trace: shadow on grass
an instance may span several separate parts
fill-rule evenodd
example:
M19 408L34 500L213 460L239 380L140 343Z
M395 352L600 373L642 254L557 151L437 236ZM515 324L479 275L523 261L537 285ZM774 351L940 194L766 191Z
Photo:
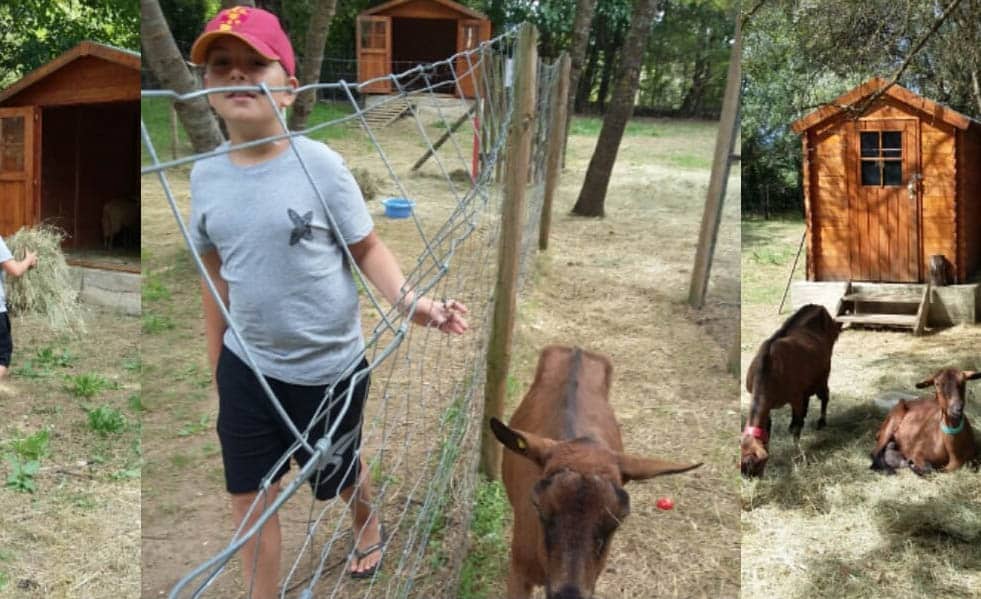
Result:
M871 403L856 405L839 410L835 410L835 397L833 394L828 407L827 426L819 432L813 428L819 416L819 402L812 400L798 449L789 431L790 409L778 410L772 414L773 424L769 459L764 477L757 481L743 481L744 498L748 497L748 509L755 509L771 504L787 509L824 512L827 502L821 498L829 480L852 480L873 475L868 469L870 462L868 456L874 444L874 437L882 418Z
M808 598L818 596L861 597L901 596L906 597L975 597L978 589L970 587L963 574L981 572L981 506L976 497L976 482L969 476L960 476L937 485L939 496L915 501L882 500L872 507L871 517L885 540L856 558L846 559L837 556L812 562L807 568L808 576L793 597Z

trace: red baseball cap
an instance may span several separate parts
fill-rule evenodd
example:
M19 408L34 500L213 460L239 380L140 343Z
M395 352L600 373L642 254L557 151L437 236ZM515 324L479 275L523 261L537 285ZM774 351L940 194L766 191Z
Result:
M229 35L237 38L246 43L262 56L270 60L278 60L290 76L295 76L295 58L289 38L283 30L277 17L270 12L257 8L240 6L220 11L206 26L204 31L193 44L191 51L191 61L197 64L204 64L210 44L220 36Z

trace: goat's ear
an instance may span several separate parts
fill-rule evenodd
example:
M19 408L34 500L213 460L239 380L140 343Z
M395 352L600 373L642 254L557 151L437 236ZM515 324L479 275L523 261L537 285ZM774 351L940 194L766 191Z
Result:
M507 448L517 454L527 458L543 467L550 449L555 445L555 441L516 429L512 429L493 416L490 420L490 427L496 438Z
M930 378L922 381L915 384L915 387L919 389L926 388L934 385L934 381L936 374Z
M971 380L981 379L981 371L963 371L964 381Z
M639 457L626 454L619 454L619 463L622 477L624 483L634 480L643 480L663 475L682 473L698 467L703 463L687 464L676 463L653 459Z

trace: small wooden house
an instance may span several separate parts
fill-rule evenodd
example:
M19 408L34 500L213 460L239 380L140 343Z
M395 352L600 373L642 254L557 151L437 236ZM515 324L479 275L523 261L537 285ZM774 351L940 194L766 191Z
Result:
M852 111L887 84L882 78L872 79L792 124L793 130L803 136L803 181L807 235L807 278L812 281L927 282L931 256L944 256L956 282L966 282L981 271L981 123L895 84L857 115Z
M429 64L444 60L460 52L477 48L480 43L490 39L491 24L486 15L450 0L393 0L362 12L357 17L358 81L364 82L393 73L400 73L421 64ZM446 69L435 71L430 77L430 84L447 83L435 89L436 93L461 94L469 99L475 97L475 78L471 64L464 59L457 59L452 70ZM387 94L396 91L390 79L382 79L362 88L364 94ZM425 83L420 79L409 84L417 88ZM452 83L454 73L459 83L459 90Z
M0 235L10 235L22 226L48 221L65 229L70 237L65 243L65 250L99 249L103 245L101 221L103 203L115 199L139 200L140 54L87 41L81 43L28 74L0 93Z

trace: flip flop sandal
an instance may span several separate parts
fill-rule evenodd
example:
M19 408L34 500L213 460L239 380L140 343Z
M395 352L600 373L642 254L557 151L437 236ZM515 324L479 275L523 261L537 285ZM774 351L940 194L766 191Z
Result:
M381 541L363 550L359 550L355 547L352 551L351 556L359 562L363 559L377 552L381 552L379 559L374 565L366 570L360 571L349 571L349 574L352 579L365 579L373 577L381 568L384 554L384 550L388 539L384 524L380 524L380 531Z

